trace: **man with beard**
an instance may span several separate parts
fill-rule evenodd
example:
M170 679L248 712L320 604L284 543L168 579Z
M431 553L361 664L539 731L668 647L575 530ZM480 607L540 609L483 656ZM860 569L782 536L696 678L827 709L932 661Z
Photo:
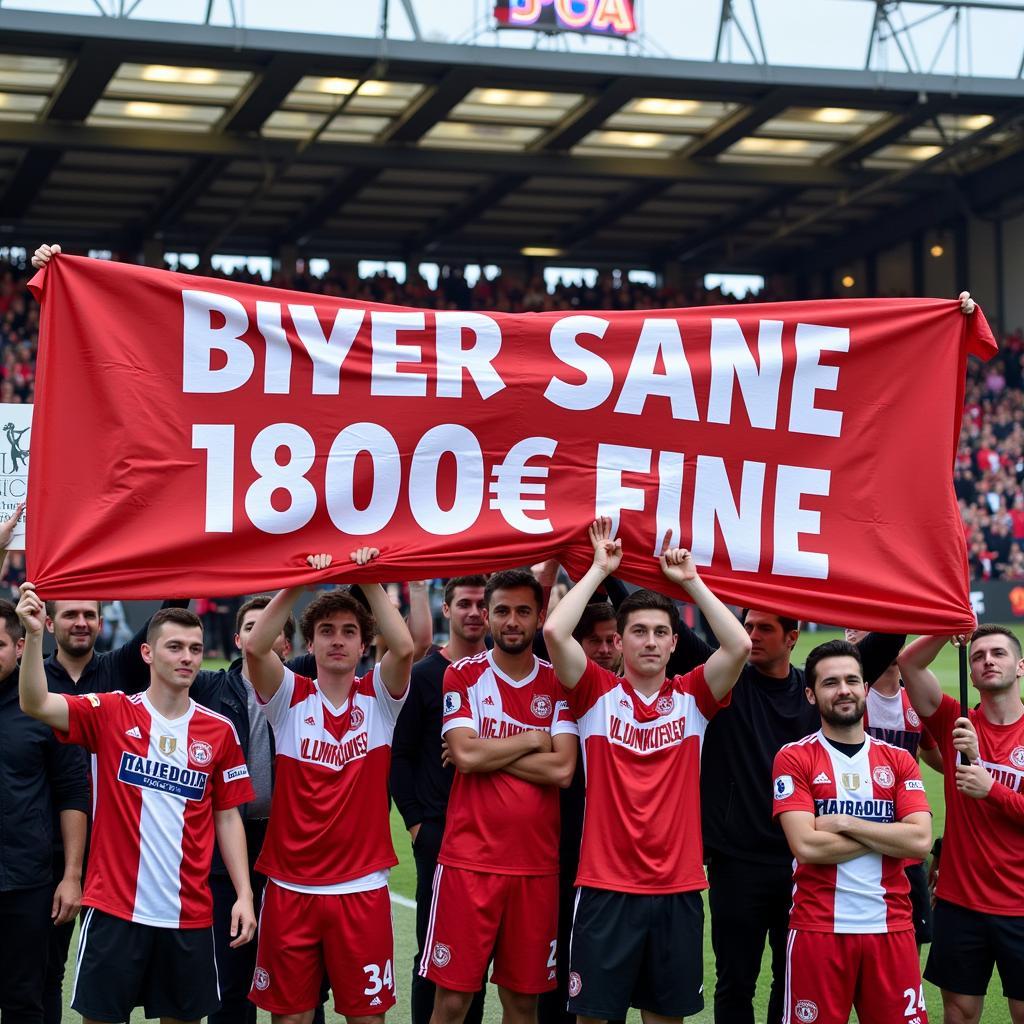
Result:
M533 655L533 643L542 615L543 589L533 574L525 570L506 570L492 574L485 588L487 618L495 648L455 663L446 671L443 686L443 728L448 758L457 768L436 873L421 972L437 986L432 1024L462 1024L493 951L494 964L491 980L498 986L505 1024L535 1024L538 994L556 988L558 890L559 786L568 786L576 765L576 728L567 711L553 668Z
M793 899L787 948L784 1023L846 1024L854 1007L862 1024L879 1024L898 1019L928 1024L907 879L903 869L903 860L926 857L931 841L931 816L917 763L908 752L867 736L864 729L866 690L858 648L842 639L815 647L806 662L807 699L819 709L821 730L781 749L774 761L774 808L794 857Z
M416 932L418 949L414 958L411 994L411 1017L413 1024L428 1024L433 1009L435 985L420 973L428 923L433 878L436 871L450 792L455 773L453 764L442 764L442 693L444 674L451 664L484 652L486 631L485 578L482 574L450 578L445 585L442 612L451 625L448 642L413 665L409 696L397 720L392 745L391 794L409 832L416 869ZM465 1019L471 1024L480 1024L483 1008L483 981Z
M913 705L942 750L946 819L936 893L932 945L924 976L942 990L946 1024L978 1024L993 967L997 964L1013 1024L1024 1024L1024 825L1024 707L1019 685L1024 668L1019 640L1007 627L983 624L971 636L969 655L971 679L981 703L963 718L957 700L943 693L929 666L947 640L943 637L920 637L899 658L900 670Z

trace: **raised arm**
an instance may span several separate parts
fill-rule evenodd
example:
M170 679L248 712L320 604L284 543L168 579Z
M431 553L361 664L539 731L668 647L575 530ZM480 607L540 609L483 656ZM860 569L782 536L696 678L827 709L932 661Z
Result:
M245 673L262 701L270 701L280 687L284 679L284 666L277 654L273 652L273 646L285 626L294 606L305 587L295 587L279 591L256 619L246 644L245 655Z
M388 648L380 663L381 678L392 697L399 698L407 692L414 655L414 643L408 627L397 608L379 583L360 584L375 620L376 628ZM379 556L379 549L365 546L351 553L351 560L361 567Z
M898 657L900 673L915 711L923 718L932 715L938 710L942 697L942 690L939 681L929 667L949 639L945 636L922 636L908 645Z
M592 522L587 534L594 548L594 560L587 572L557 604L545 621L543 633L551 661L561 684L568 689L574 688L586 669L587 659L582 647L572 635L590 599L605 579L617 570L622 558L622 542L611 537L611 520L606 516Z
M845 835L819 830L815 827L815 815L808 811L785 811L778 816L794 858L801 864L820 864L825 865L845 863L869 852L868 847Z
M688 550L664 546L660 559L661 569L666 578L684 589L703 613L720 646L708 658L705 664L705 681L716 700L722 700L733 688L750 654L751 641L743 626L729 608L712 593L698 576L692 556Z
M417 661L428 653L433 643L433 616L431 610L429 596L429 580L409 581L409 604L408 629L414 643L413 661Z
M68 732L70 725L68 704L60 695L49 693L42 657L42 641L45 612L43 603L39 598L32 583L26 582L19 587L21 595L16 611L26 633L19 677L19 693L20 705L23 712L62 732Z

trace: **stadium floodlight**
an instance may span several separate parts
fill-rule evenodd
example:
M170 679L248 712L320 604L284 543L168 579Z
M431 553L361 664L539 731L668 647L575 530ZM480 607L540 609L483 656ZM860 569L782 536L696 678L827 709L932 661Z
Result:
M521 249L521 255L528 257L545 258L557 258L565 255L565 251L562 248L537 246L528 246Z

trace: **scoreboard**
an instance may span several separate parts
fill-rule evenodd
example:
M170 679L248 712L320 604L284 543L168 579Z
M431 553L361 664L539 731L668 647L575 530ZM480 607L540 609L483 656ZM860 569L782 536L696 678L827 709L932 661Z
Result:
M636 32L636 0L496 0L494 12L498 28L534 30L553 34L560 33L594 34L608 37L627 38Z

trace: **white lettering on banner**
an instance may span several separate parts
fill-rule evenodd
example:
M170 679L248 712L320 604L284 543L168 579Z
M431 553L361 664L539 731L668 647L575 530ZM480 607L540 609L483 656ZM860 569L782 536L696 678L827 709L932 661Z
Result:
M353 536L369 536L382 530L392 518L397 508L401 484L401 465L399 449L394 437L382 426L368 422L350 424L337 435L331 447L325 471L325 497L329 517L340 532ZM362 510L356 507L354 495L356 458L364 452L370 456L373 468L373 490L368 504Z
M248 314L240 302L230 297L219 294L186 289L182 291L183 311L183 389L185 393L223 393L238 389L247 383L253 373L255 360L252 350L241 338L249 326ZM212 352L222 353L225 358L224 367L214 370L211 365ZM216 314L223 318L223 324L214 328L211 314Z
M735 379L738 383L752 428L772 430L776 427L778 403L783 364L782 347L783 321L759 320L758 339L758 359L756 365L738 321L734 319L712 318L710 347L711 365L711 378L707 420L712 423L730 424L732 417L732 403Z
M265 301L257 301L256 306L257 326L266 343L264 379L264 393L269 394L288 394L290 387L291 365L291 347L288 342L286 333L282 325L281 308L279 304Z
M690 370L684 353L682 339L678 323L670 319L645 319L636 348L614 411L637 416L643 414L646 401L649 396L661 396L670 399L672 418L679 420L698 420L698 414ZM659 355L663 361L665 373L656 373Z
M762 507L765 473L765 463L743 461L739 507L735 503L724 459L717 457L700 455L697 459L692 525L692 555L696 565L711 565L714 553L716 520L720 527L732 568L738 571L757 572L760 562Z
M492 496L489 507L500 512L507 524L523 533L538 534L553 532L553 527L549 518L534 519L526 515L527 511L543 512L546 508L546 484L541 482L528 483L526 479L547 480L550 467L527 465L531 459L542 456L551 459L557 447L557 442L552 438L535 437L526 439L513 446L502 463L494 467L489 492ZM539 497L525 497L532 494Z
M789 424L789 431L823 436L840 437L843 414L839 411L815 407L815 393L820 390L838 390L839 367L824 365L819 362L822 351L845 352L849 351L850 333L848 329L804 324L798 324L796 328L796 366L794 374Z
M375 312L371 313L372 335L372 360L371 395L399 397L425 397L427 393L427 374L398 370L400 363L422 363L422 349L420 345L398 343L398 332L423 332L425 327L425 314L413 312Z
M340 380L341 368L351 349L363 321L364 311L356 309L339 309L336 314L330 335L326 337L315 307L308 305L290 305L288 309L297 334L312 361L314 369L312 387L312 394L335 395L340 394Z
M463 369L468 372L482 398L486 400L505 388L505 384L492 365L501 348L501 332L496 320L480 312L438 311L434 314L436 326L437 397L461 398L463 393ZM466 350L462 346L463 332L472 332L476 343Z
M410 474L409 491L410 508L418 525L431 534L445 536L465 531L478 519L482 505L484 476L482 451L475 435L465 427L457 424L442 424L426 432L417 446L413 456ZM449 453L454 456L456 463L456 485L455 498L451 508L446 511L440 507L437 494L438 472L441 457Z
M551 352L562 362L585 375L585 383L572 384L553 376L543 396L557 406L570 410L588 410L600 406L611 394L614 383L614 374L611 366L603 358L577 343L579 335L589 335L602 339L609 325L609 320L593 316L575 315L559 319L552 327L550 335Z
M324 497L328 514L336 529L349 536L368 536L383 530L395 515L403 485L403 468L397 441L385 427L372 423L357 423L344 428L335 438L325 463ZM406 484L410 509L419 527L436 535L450 535L470 529L481 514L485 471L482 451L476 436L461 424L442 424L426 432L414 448ZM294 423L276 423L262 429L252 443L251 462L258 475L246 491L245 512L252 525L265 533L289 534L307 525L317 511L318 492L307 476L316 462L315 442L309 432ZM498 510L510 527L531 535L554 532L550 519L528 517L525 512L545 513L548 467L527 465L535 457L552 458L558 443L552 439L539 437L520 440L492 470L490 508ZM205 530L210 533L233 531L235 427L221 424L195 424L192 431L193 449L207 452ZM455 459L455 497L450 509L441 508L438 494L438 470L442 457L449 453ZM372 460L373 478L368 504L359 509L355 501L355 464L361 452ZM280 510L271 501L277 491L288 496L288 507ZM280 449L287 450L287 462L277 461Z
M738 510L724 460L718 457L698 456L689 533L696 563L710 566L714 558L715 521L719 525L733 570L757 572L761 561L761 536L764 517L763 497L768 466L762 462L743 461ZM802 534L820 534L820 512L800 507L802 495L829 495L830 473L826 470L782 465L776 469L773 574L827 579L829 564L827 553L802 550L799 541ZM596 473L595 516L610 516L614 533L618 532L621 511L645 512L647 491L641 486L623 485L623 472L649 477L654 454L651 449L602 443L598 445ZM684 455L670 451L664 460L659 453L655 549L657 555L666 532L672 532L671 544L678 547L684 539L680 526Z

